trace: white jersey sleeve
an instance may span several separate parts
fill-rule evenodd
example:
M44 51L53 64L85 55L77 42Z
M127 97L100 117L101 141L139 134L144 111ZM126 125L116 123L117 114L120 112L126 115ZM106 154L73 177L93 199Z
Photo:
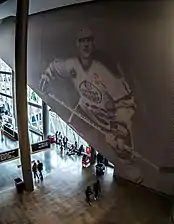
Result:
M68 60L55 59L54 61L50 63L49 67L46 69L44 73L47 73L45 74L49 75L50 78L53 78L57 76L63 77L61 78L67 77L69 76L68 67L67 69Z

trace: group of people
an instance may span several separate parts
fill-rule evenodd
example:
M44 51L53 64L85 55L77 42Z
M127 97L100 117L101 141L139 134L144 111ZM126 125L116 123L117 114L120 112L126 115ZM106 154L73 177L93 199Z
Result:
M40 180L43 181L43 173L42 175L43 167L43 163L38 160L37 159L37 163L34 161L32 168L32 169L33 174L35 181L37 177L38 181Z
M56 143L60 145L60 149L62 150L64 149L68 149L67 155L71 155L77 153L77 155L81 155L82 153L83 151L84 153L84 148L82 144L78 149L78 144L76 140L74 143L75 144L71 144L69 147L68 144L68 138L65 136L63 137L60 131L59 133L58 130L55 134L55 136L56 140L55 138Z
M93 185L93 191L90 186L87 186L85 193L86 197L86 201L89 205L90 207L91 205L91 196L94 195L94 200L98 200L99 196L99 193L101 193L101 187L100 182L98 179Z
M63 138L61 132L56 131L55 136L56 139L55 140L56 143L60 145L60 149L61 147L63 150L63 146L65 148L67 148L68 140L68 139L65 135Z

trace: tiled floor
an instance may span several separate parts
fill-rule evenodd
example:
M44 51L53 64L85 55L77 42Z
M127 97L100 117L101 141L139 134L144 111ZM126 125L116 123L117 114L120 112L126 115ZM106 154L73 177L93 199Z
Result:
M144 188L135 186L129 183L113 179L113 169L107 167L106 174L101 178L102 192L99 201L93 201L91 208L86 202L84 192L87 185L91 185L96 179L94 167L83 169L81 165L81 158L77 156L73 157L69 157L62 153L61 155L59 148L55 146L55 148L36 154L32 155L33 158L42 160L44 164L44 174L45 178L43 183L35 183L35 191L30 194L26 193L22 196L17 195L14 188L8 189L11 180L11 185L15 176L20 174L20 169L15 168L19 161L14 161L0 165L0 182L9 182L5 185L0 187L3 191L0 194L0 224L71 224L72 222L78 224L164 224L170 224L169 215L170 203L167 199L147 190Z
M47 150L43 151L33 154L31 154L31 161L35 160L39 160L43 162L44 164L44 172L45 176L46 176L59 166L63 169L65 165L64 164L66 161L66 157L65 160L60 159L60 157L58 154L59 151L54 144L53 146L52 144L52 148ZM21 166L19 169L18 165L20 165L20 159L15 159L15 160L7 162L0 164L0 191L3 191L14 187L14 178L21 177L22 177L21 168ZM71 160L71 158L69 162L73 161ZM59 159L61 161L58 163Z

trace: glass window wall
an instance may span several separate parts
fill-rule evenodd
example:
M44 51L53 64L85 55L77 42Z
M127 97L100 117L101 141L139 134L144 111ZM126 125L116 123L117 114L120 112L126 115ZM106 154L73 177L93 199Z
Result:
M74 143L76 140L78 144L78 148L81 145L85 146L84 147L88 146L87 142L83 139L68 125L55 113L50 110L52 109L49 109L49 117L50 123L49 121L50 129L50 134L54 134L53 135L57 132L55 131L61 132L62 136L67 136L68 140L70 143Z
M0 121L4 124L8 124L8 128L13 129L13 130L16 129L15 126L15 121L13 108L12 83L12 70L1 58L0 60L0 119L1 117Z
M14 112L13 107L13 103L12 82L12 70L1 58L0 61L0 114L5 114L5 115L13 118L15 115L12 113ZM42 116L42 100L28 85L27 89L28 103L28 116L29 128L36 132L40 133L40 135L43 131ZM87 143L69 126L55 113L50 110L49 114L50 120L49 119L50 130L50 134L55 134L57 130L58 131L62 133L62 136L67 136L68 139L70 143L75 143L73 142L77 141L79 146L82 144L87 147Z

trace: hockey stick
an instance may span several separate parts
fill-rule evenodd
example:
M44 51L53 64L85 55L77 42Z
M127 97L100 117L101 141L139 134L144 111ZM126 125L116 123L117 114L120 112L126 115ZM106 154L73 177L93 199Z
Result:
M49 97L56 101L58 103L62 106L68 110L72 113L70 117L71 117L72 120L73 115L75 115L85 122L85 123L89 124L89 125L97 130L101 133L105 135L106 134L100 127L93 123L85 117L75 111L76 108L77 110L78 103L74 109L73 109L68 106L62 101L61 101L54 96L55 95L49 94ZM143 161L148 164L152 167L157 170L159 170L159 168L154 164L150 161L142 156L141 154L137 152L133 152L133 154L136 158L140 158ZM127 151L132 153L132 150L130 148L126 147L126 149ZM42 94L43 96L43 93Z

